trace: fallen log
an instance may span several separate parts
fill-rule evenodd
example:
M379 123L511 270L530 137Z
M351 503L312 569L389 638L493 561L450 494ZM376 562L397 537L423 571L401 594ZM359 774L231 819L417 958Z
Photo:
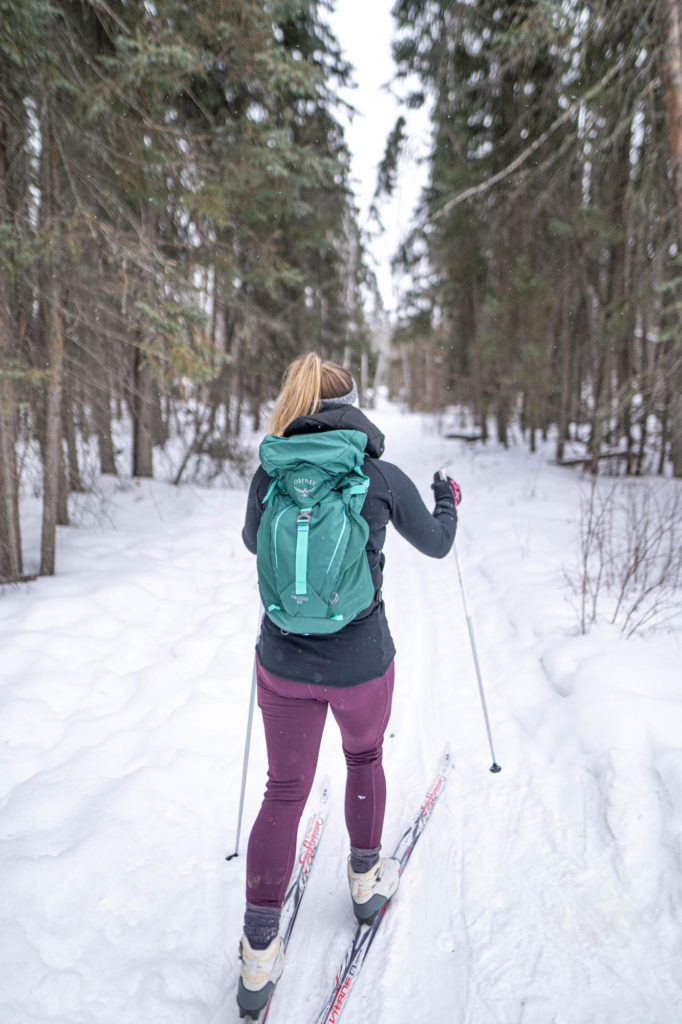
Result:
M558 460L553 460L553 464L560 466L591 465L594 460L594 456L590 455L584 456L571 457ZM607 452L599 454L598 460L616 458L627 458L629 453L623 450L618 452Z
M467 442L474 442L482 440L482 435L479 434L475 435L460 433L448 433L444 435L446 439L456 439L463 440Z

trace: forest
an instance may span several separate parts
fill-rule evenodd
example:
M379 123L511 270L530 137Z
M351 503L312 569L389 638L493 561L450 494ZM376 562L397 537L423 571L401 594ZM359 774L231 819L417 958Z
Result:
M353 72L330 28L326 0L0 0L0 582L23 579L19 499L29 458L41 465L42 531L40 574L55 573L56 527L69 521L68 496L86 487L81 462L85 445L95 446L101 473L152 477L154 452L179 435L184 449L174 479L180 484L200 455L217 467L238 463L244 418L257 430L288 361L310 348L351 368L367 401L378 384L415 410L458 408L466 435L508 446L512 427L534 451L539 437L553 438L557 462L576 454L589 472L682 476L682 67L678 0L395 0L394 74L408 107L426 106L433 125L427 184L394 264L411 282L393 322L389 357L375 344L381 305L354 199L338 94ZM376 209L396 188L406 136L404 117L387 130L386 151L377 173ZM114 435L122 422L132 435L131 464L123 467Z

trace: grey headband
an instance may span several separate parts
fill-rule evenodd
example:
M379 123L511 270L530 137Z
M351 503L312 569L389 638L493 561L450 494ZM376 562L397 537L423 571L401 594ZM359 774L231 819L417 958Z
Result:
M332 408L343 405L350 405L357 404L358 400L358 395L357 386L355 381L352 377L352 388L347 394L332 398L320 399L318 411Z

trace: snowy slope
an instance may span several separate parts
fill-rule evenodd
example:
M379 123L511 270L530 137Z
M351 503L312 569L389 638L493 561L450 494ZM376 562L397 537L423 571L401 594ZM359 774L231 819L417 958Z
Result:
M385 598L398 649L396 695L385 751L389 791L384 848L390 851L429 782L446 739L454 746L455 771L413 858L344 1015L347 1024L407 1024L428 1019L476 1024L660 1024L682 1020L682 672L678 631L625 640L610 626L579 637L560 575L575 543L579 477L548 464L546 453L483 451L441 438L432 419L384 408L372 415L388 436L387 457L410 472L426 498L433 470L447 459L463 490L458 546L479 647L500 774L493 776L453 558L429 562L394 534L388 539ZM109 480L106 521L59 535L58 577L0 591L0 1020L5 1024L203 1024L233 1021L245 859L223 860L232 851L258 608L254 560L240 544L244 491L199 490L146 482L121 491ZM343 764L335 724L329 721L318 770L333 775L330 815L271 1016L273 1024L303 1024L314 1019L353 927L344 877ZM264 789L265 757L259 722L255 725L241 851Z

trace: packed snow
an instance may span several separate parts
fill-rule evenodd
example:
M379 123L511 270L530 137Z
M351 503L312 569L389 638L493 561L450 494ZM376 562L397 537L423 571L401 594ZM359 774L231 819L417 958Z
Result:
M369 413L387 435L386 457L408 471L429 503L432 472L445 462L463 489L457 545L476 639L500 774L489 773L491 761L454 559L427 560L394 533L387 540L384 595L398 651L394 708L384 747L389 792L383 847L389 854L426 790L448 741L456 764L344 1011L345 1024L410 1024L430 1020L476 1024L678 1024L682 1017L682 683L679 618L667 629L625 639L615 626L602 623L581 636L563 572L575 559L582 474L551 464L551 448L502 450L445 438L440 422L384 404ZM57 577L0 589L0 840L0 1020L5 1024L217 1024L236 1021L237 946L242 924L246 840L265 782L265 750L259 718L254 723L240 855L233 859L238 803L259 605L254 560L240 542L247 484L223 489L104 478L77 527L59 530ZM344 768L336 726L330 717L317 771L333 778L329 818L270 1014L272 1024L313 1024L354 926L345 877ZM36 563L39 525L38 500L26 497L23 516L27 571Z

